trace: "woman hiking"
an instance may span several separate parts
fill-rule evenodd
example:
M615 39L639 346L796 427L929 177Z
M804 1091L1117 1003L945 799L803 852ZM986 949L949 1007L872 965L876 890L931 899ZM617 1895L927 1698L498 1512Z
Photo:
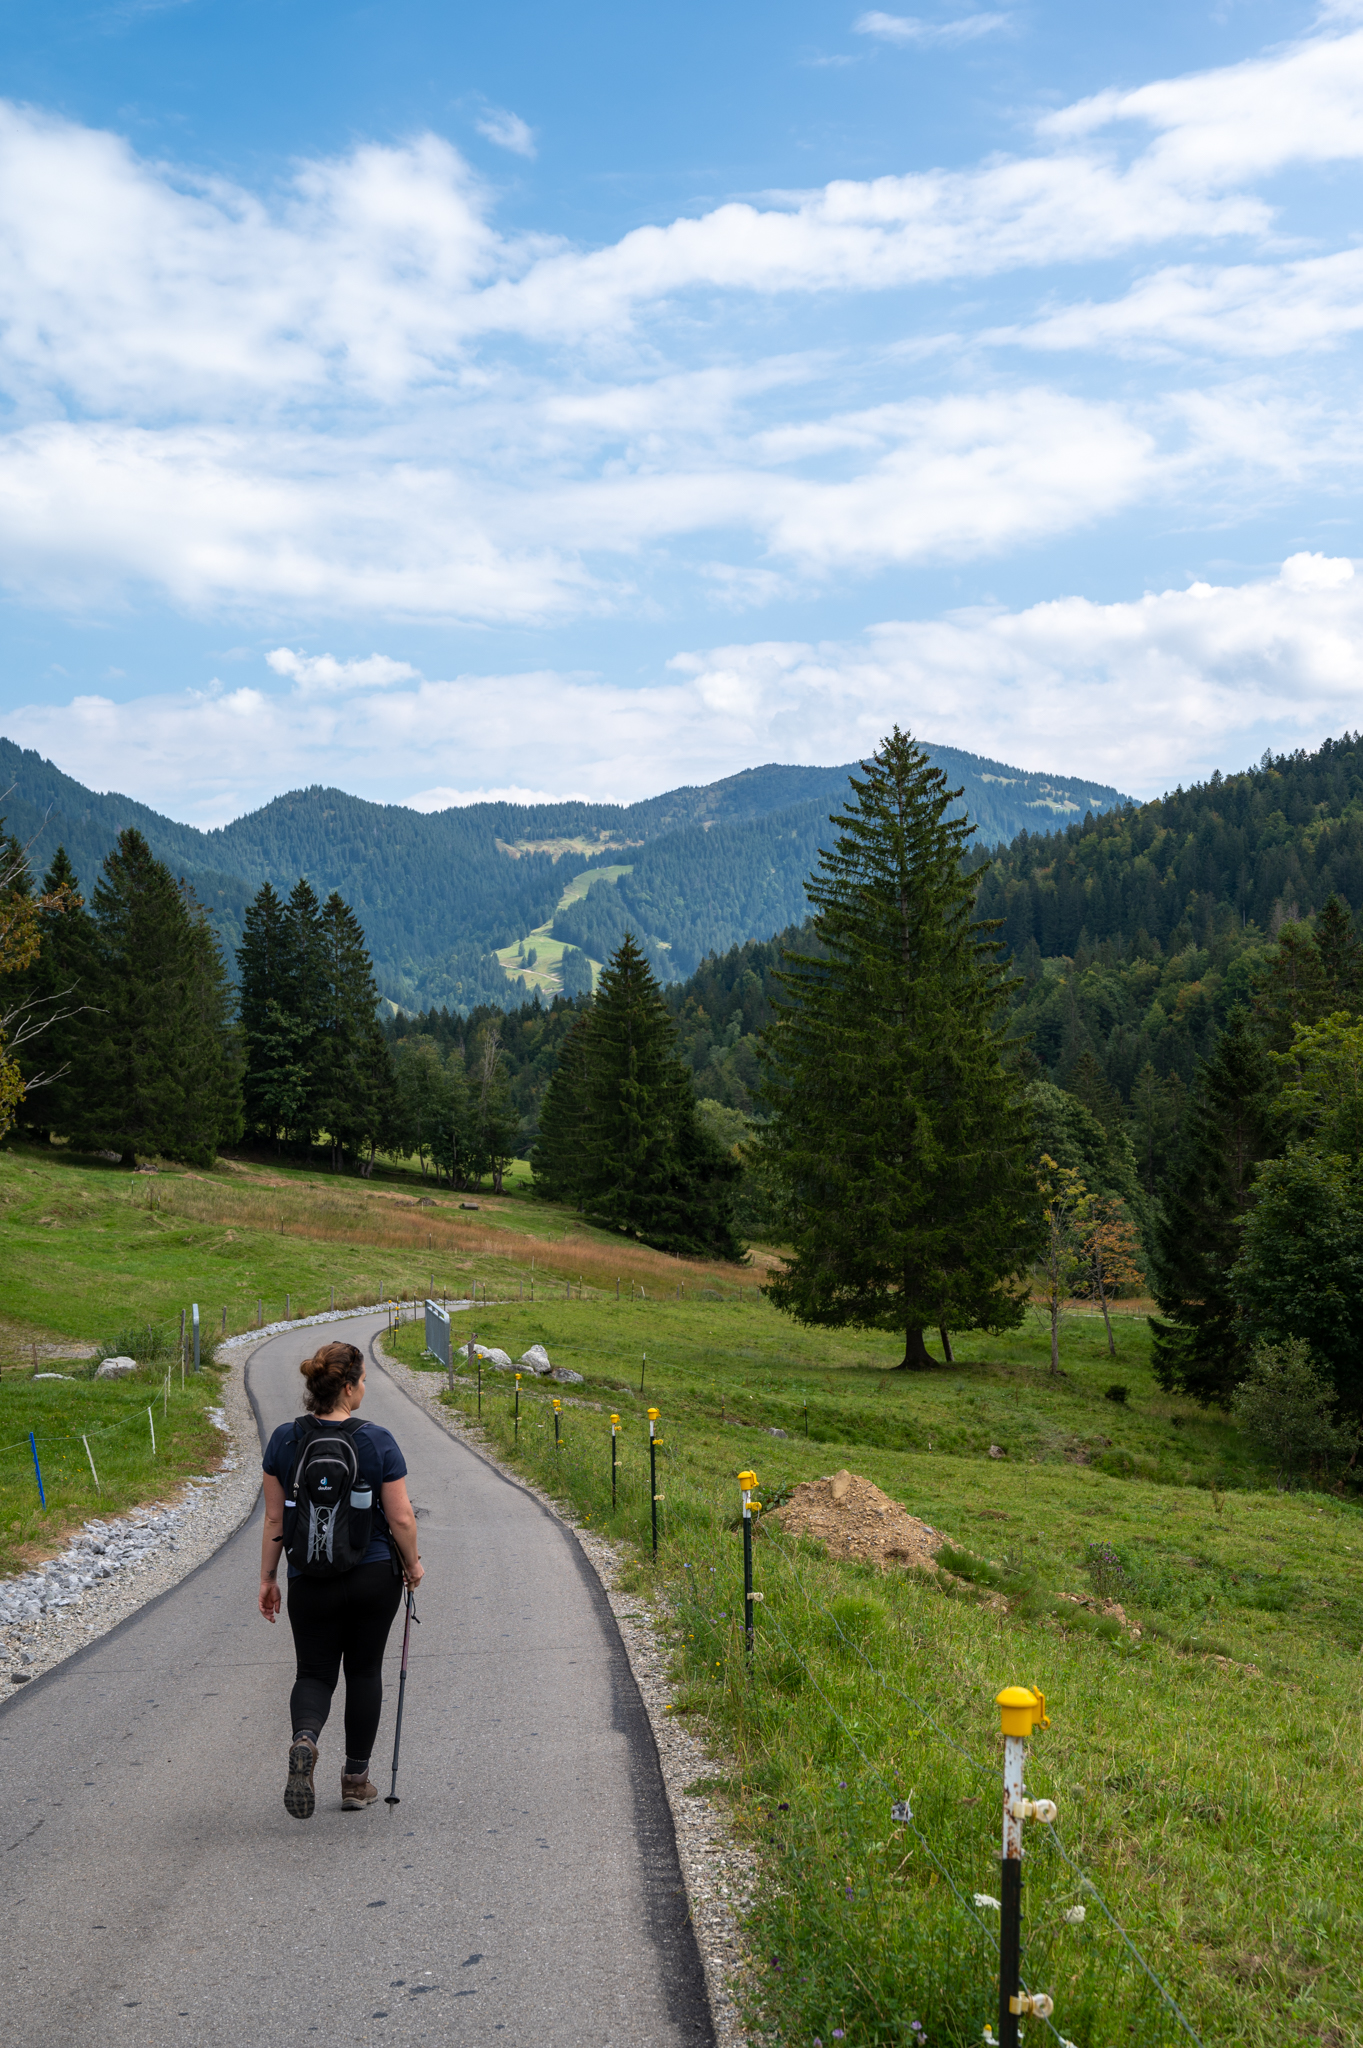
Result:
M341 1780L341 1808L358 1811L379 1796L367 1774L382 1704L381 1659L404 1586L414 1589L424 1578L402 1452L387 1428L355 1419L366 1390L364 1356L353 1344L328 1342L299 1367L307 1383L304 1416L276 1428L263 1458L265 1509L258 1611L274 1624L282 1602L277 1576L281 1555L289 1556L288 1612L297 1654L297 1674L290 1701L292 1730L284 1804L291 1816L307 1820L315 1810L314 1774L320 1736L344 1660L346 1753Z

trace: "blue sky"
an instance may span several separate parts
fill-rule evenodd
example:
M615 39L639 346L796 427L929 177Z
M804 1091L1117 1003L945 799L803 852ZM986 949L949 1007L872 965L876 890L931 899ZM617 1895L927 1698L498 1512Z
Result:
M1363 3L1331 6L771 6L349 6L302 0L131 0L108 7L0 5L0 729L82 778L208 825L314 780L428 808L496 792L629 798L773 759L833 762L865 752L895 719L925 737L1147 793L1363 724L1363 540L1359 535Z

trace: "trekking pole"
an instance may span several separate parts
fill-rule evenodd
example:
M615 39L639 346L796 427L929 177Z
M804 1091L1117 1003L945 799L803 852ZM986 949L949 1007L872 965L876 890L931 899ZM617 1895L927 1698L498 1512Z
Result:
M404 1629L401 1658L398 1705L396 1719L390 1794L384 1800L391 1808L400 1802L396 1789L409 1654L410 1630L414 1616L414 1591L409 1585L406 1595L407 1614Z

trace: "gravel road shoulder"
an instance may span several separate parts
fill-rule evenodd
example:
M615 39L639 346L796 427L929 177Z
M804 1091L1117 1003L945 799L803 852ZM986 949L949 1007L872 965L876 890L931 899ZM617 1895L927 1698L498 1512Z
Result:
M738 1844L721 1803L691 1786L733 1770L732 1760L717 1755L669 1713L673 1690L668 1677L668 1653L656 1620L640 1596L620 1591L621 1552L595 1531L582 1527L558 1502L530 1483L522 1472L499 1459L476 1424L468 1425L439 1399L444 1383L435 1373L415 1371L388 1353L380 1341L376 1347L386 1370L443 1428L529 1493L574 1535L600 1580L617 1623L654 1735L670 1808L719 2048L746 2048L750 2038L740 2019L737 1992L747 1961L742 1921L753 1895L751 1860Z

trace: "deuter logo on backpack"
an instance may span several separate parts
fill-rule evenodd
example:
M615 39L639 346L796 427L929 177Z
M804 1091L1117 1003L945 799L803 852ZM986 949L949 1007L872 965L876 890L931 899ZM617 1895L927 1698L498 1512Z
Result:
M284 1527L285 1553L294 1569L307 1576L332 1576L347 1573L361 1562L373 1536L375 1514L372 1490L360 1473L353 1438L362 1424L353 1418L349 1422L324 1428L311 1416L300 1418L294 1429L297 1447L293 1470L286 1492Z

